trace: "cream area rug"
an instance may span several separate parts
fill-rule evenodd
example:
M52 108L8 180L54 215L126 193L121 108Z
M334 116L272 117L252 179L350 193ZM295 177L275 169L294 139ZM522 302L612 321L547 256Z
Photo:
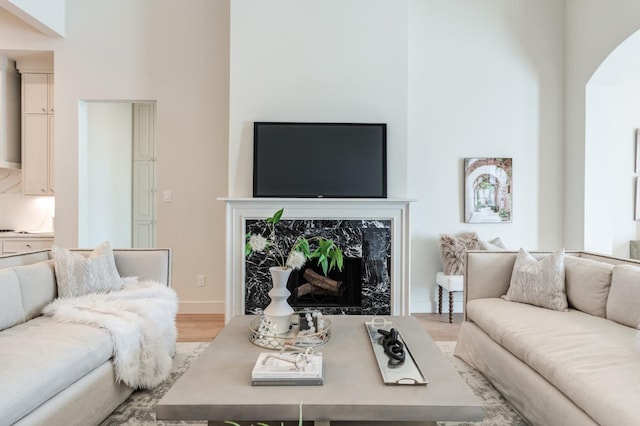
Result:
M134 426L160 426L191 425L206 426L207 422L167 422L155 420L155 404L170 388L198 356L208 345L208 343L178 343L173 365L169 378L162 384L151 390L140 390L135 392L104 421L101 426L129 425ZM510 405L484 377L483 375L452 355L455 347L455 342L435 342L476 395L483 401L484 413L484 422L438 422L439 426L526 426L527 424Z

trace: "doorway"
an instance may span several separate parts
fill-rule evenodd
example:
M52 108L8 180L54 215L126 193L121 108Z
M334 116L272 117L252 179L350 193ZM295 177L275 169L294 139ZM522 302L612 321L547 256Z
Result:
M78 244L82 247L93 247L108 239L113 247L152 248L156 243L156 203L154 134L155 126L155 102L119 101L81 101L79 107L79 199Z

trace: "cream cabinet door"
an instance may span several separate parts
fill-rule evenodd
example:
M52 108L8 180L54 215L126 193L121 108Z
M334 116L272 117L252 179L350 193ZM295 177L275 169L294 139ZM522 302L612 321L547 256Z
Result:
M133 221L133 239L132 243L134 248L150 248L154 247L155 243L155 225L153 222L145 221Z
M23 101L23 113L34 114L45 114L49 113L50 106L49 99L49 94L50 90L49 83L49 74L32 74L26 73L22 75L22 85L23 89L22 93Z
M48 113L50 114L54 114L54 75L52 74L48 74L47 77L47 92L48 96L47 101Z
M23 146L22 151L23 181L23 193L29 195L45 195L49 193L49 186L48 182L49 168L48 136L49 118L47 115L34 114L23 114Z
M53 144L54 110L54 74L23 73L22 78L22 105L23 109L22 140L23 193L27 195L49 195L54 194L54 171Z
M154 161L154 109L155 105L150 103L148 104L141 104L137 103L133 105L133 111L134 133L133 138L134 142L133 147L133 161Z
M23 238L18 239L5 239L0 242L2 249L2 254L25 252L48 249L53 245L53 239L47 238L29 239Z
M50 195L55 193L54 165L55 163L54 152L54 116L49 114L48 119L48 159L47 157L48 165L48 186Z
M140 248L146 248L155 247L156 232L155 209L156 198L155 175L154 133L155 121L155 103L134 103L133 108L133 180L132 185L133 213L132 217L133 227L133 234L132 239L133 247Z

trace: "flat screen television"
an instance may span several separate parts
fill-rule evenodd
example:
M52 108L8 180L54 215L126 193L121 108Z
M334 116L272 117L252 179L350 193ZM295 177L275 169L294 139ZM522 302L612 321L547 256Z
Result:
M279 122L254 122L253 197L316 198L387 198L386 134L386 123L313 123Z

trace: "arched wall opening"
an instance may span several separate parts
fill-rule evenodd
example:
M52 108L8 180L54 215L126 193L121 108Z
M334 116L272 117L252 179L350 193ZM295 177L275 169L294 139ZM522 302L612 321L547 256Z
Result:
M611 254L622 257L629 257L629 241L638 238L638 223L634 220L635 204L635 188L640 170L635 169L635 129L640 128L640 31L637 31L614 49L595 71L585 88L585 129L584 246L585 250Z

